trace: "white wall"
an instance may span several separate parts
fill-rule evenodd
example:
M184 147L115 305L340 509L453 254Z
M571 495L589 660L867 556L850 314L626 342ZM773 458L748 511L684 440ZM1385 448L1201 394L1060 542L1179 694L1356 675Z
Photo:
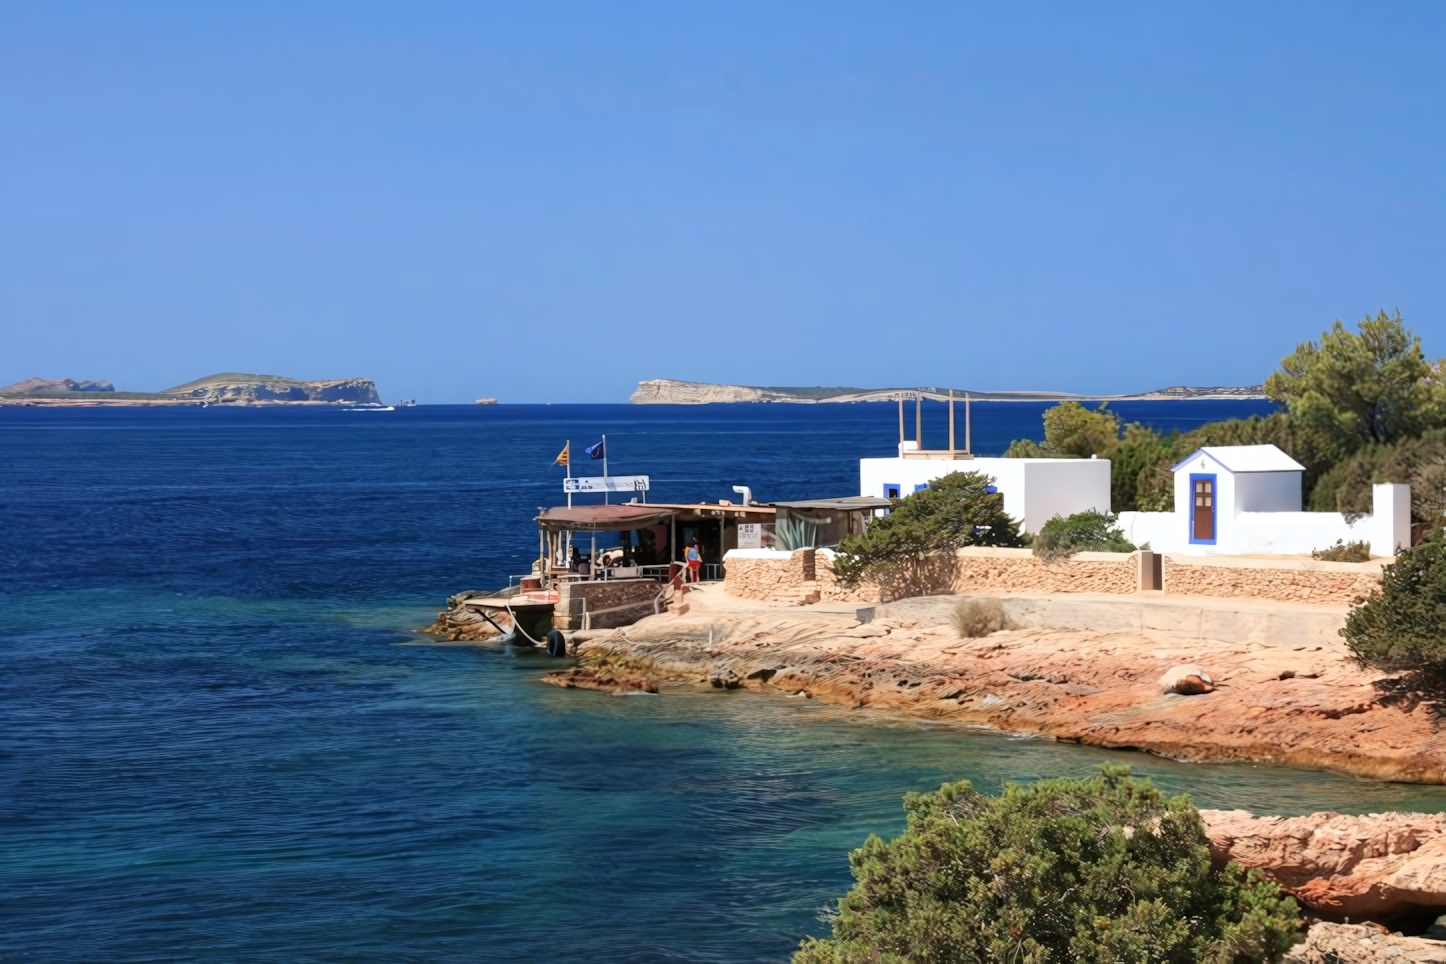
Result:
M1373 555L1394 556L1399 548L1408 548L1411 543L1411 494L1409 484L1378 484L1373 486L1373 501L1371 549Z
M1066 516L1091 509L1107 514L1111 507L1111 468L1109 460L1098 459L1078 460L1048 459L996 460L998 461L1025 461L1024 531L1036 532L1055 515Z
M1101 459L1026 459L980 458L969 460L878 458L860 460L860 496L883 496L885 483L901 485L901 495L911 494L919 486L953 472L981 472L993 477L1004 499L1004 510L1013 518L1021 522L1025 531L1034 532L1056 514L1065 516L1089 509L1108 513L1110 506L1110 461Z
M1302 474L1299 470L1278 472L1257 472L1241 473L1234 476L1235 488L1234 512L1299 512L1302 508Z
M1119 524L1126 538L1138 546L1148 542L1153 551L1201 555L1210 554L1268 554L1309 555L1313 550L1327 548L1339 541L1373 541L1375 529L1370 516L1362 517L1352 524L1342 513L1314 512L1242 512L1231 517L1229 527L1223 530L1214 545L1189 543L1189 513L1181 511L1169 513L1124 512L1119 514Z
M1188 515L1182 522L1180 515L1174 512L1148 512L1126 511L1118 514L1117 524L1126 539L1138 547L1148 545L1151 550L1157 552L1182 552L1182 546L1189 548L1185 534L1188 523Z
M1342 513L1289 511L1243 512L1217 517L1219 528L1216 545L1190 544L1188 504L1179 497L1181 489L1177 484L1177 512L1166 513L1120 512L1118 522L1126 538L1138 546L1148 543L1153 551L1193 554L1275 554L1306 555L1339 542L1368 541L1372 556L1389 557L1410 544L1410 486L1384 484L1373 486L1373 514L1351 521Z
M1176 473L1176 511L1171 513L1122 512L1118 520L1125 537L1138 546L1148 543L1153 551L1195 554L1278 554L1305 555L1341 542L1367 541L1373 557L1393 557L1398 549L1410 546L1410 486L1385 484L1373 486L1373 513L1350 522L1341 512L1252 511L1257 505L1300 505L1299 473L1242 473L1236 477L1207 457L1205 469L1200 467L1198 458ZM1191 544L1189 509L1193 496L1188 477L1191 471L1217 474L1217 538L1214 545ZM1256 477L1266 477L1257 487Z

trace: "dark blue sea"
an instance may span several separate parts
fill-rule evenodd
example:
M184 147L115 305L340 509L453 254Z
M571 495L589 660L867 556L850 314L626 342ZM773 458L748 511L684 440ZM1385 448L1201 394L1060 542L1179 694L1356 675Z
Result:
M0 409L0 960L51 961L784 961L801 936L823 931L815 914L849 885L846 854L869 834L901 829L900 795L966 777L987 788L1124 761L1201 804L1277 812L1446 809L1444 791L1253 766L1197 766L943 726L893 722L810 701L732 692L617 698L541 685L547 657L495 648L431 645L416 633L455 591L501 585L534 557L536 508L561 502L560 471L549 463L569 438L575 454L607 432L612 473L650 473L655 501L729 498L744 483L762 500L857 494L857 458L891 454L897 429L892 405L579 406L422 407L381 414L305 409ZM1040 404L976 404L976 451L998 454L1013 437L1039 437ZM1126 416L1169 429L1269 408L1264 403L1165 402L1115 405ZM943 408L929 406L925 432L942 442Z

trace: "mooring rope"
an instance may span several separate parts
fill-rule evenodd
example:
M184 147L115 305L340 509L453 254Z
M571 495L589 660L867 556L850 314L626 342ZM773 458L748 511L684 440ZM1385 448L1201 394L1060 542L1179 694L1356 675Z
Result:
M535 645L545 645L542 641L532 638L523 627L508 603L503 603L513 621L515 630L522 633L522 635Z

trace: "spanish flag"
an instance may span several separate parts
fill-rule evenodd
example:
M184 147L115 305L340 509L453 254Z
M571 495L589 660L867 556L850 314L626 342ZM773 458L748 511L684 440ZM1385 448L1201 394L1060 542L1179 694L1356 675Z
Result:
M555 465L570 466L570 439L554 461Z

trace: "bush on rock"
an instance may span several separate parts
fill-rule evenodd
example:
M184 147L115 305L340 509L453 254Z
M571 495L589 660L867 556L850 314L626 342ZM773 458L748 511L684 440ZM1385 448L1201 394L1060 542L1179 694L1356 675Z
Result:
M961 601L956 609L956 627L961 638L979 638L1007 628L1008 621L1000 601L995 599L967 599Z
M1274 884L1234 864L1213 868L1201 817L1185 796L1167 799L1147 781L1132 779L1128 767L1105 767L1099 776L1082 780L1045 780L1027 788L1008 784L999 798L979 794L967 781L944 785L935 793L907 795L908 828L887 844L874 835L849 857L857 883L838 903L831 938L806 940L794 957L795 964L907 964L983 964L987 962L1129 964L1152 962L1275 962L1288 948L1297 924L1297 904Z

